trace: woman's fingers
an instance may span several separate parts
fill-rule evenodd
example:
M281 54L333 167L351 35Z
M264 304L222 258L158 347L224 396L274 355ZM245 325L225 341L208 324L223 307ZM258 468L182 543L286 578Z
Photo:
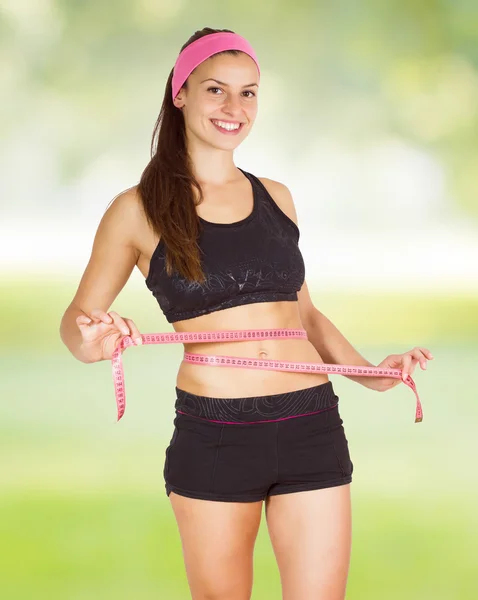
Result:
M415 361L420 363L421 368L424 370L427 368L427 362L430 358L429 357L433 358L430 352L427 350L423 348L415 347L411 352Z
M407 354L403 356L402 363L402 377L404 381L407 379L411 364L412 358L410 354Z
M87 324L91 322L91 318L86 315L80 315L76 318L76 322L79 324Z
M125 335L129 335L130 331L126 323L122 317L115 311L111 311L108 313L99 309L92 309L90 312L90 316L94 319L96 323L114 324L120 332Z
M412 357L411 360L408 372L409 375L412 375L418 362L419 362L417 358Z
M137 327L131 319L125 318L124 319L130 330L131 334L130 334L136 344L142 344L142 340L141 335Z
M100 309L92 309L88 316L86 313L77 317L77 324L87 325L91 321L95 324L104 323L109 325L113 325L124 335L134 335L136 338L140 336L138 329L130 319L126 319L122 317L115 311L111 311L108 313Z
M99 322L103 322L106 324L112 324L113 322L113 318L107 312L103 311L100 309L93 309L90 311L90 315L95 322L95 323Z
M108 313L99 309L92 309L90 312L90 316L86 314L80 315L76 318L77 325L85 335L89 330L89 325L97 325L101 323L112 325L120 331L125 336L130 335L136 344L138 345L142 344L142 338L138 328L133 320L120 316L116 311L111 311Z
M432 360L433 356L428 349L416 347L409 352L403 357L402 362L402 376L405 381L408 375L408 374L412 374L418 362L423 370L427 370L427 360Z
M79 327L80 331L84 331L88 328L88 324L91 323L91 318L90 318L86 315L79 315L76 319L77 326Z
M130 335L130 330L127 324L123 318L116 312L114 311L110 311L109 314L113 320L114 323L124 336L125 335Z

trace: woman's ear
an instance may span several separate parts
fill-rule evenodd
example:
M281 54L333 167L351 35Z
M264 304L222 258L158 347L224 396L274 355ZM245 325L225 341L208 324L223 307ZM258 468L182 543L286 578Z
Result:
M179 109L182 109L184 106L184 100L182 92L182 89L178 94L173 100L174 106Z

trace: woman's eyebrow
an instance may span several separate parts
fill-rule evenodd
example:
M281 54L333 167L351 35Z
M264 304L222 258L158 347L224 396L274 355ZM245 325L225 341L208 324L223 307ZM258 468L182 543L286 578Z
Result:
M224 86L228 87L228 84L224 82L222 82L216 79L210 78L207 79L202 81L199 83L203 83L207 81L214 81L219 84ZM254 86L258 87L258 84L256 83L252 83L244 86L242 87L250 87Z

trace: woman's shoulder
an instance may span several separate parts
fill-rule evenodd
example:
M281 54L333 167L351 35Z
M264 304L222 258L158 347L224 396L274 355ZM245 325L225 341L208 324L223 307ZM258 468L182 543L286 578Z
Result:
M110 215L110 219L115 222L118 234L123 237L123 241L140 250L146 234L149 229L146 219L145 212L137 184L117 194L110 203L107 210Z
M116 218L123 220L127 223L133 225L139 222L141 215L144 213L141 200L137 184L120 192L112 199L108 206L107 210L112 212Z
M281 210L297 225L297 213L292 195L288 187L284 184L278 181L263 177L258 177L259 181L262 183L272 199Z
M139 209L141 204L141 200L139 192L138 185L135 185L131 187L124 190L116 195L111 201L108 206L114 207L114 211L129 211L133 213Z
M263 177L257 177L263 184L266 188L274 190L280 193L284 193L284 191L288 189L286 185L278 181L269 178Z

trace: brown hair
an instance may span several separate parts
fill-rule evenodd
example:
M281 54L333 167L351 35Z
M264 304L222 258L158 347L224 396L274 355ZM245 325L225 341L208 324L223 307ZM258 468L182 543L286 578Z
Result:
M162 106L153 131L151 146L151 159L142 174L138 188L148 223L164 241L166 252L166 272L170 276L174 269L190 281L205 282L205 277L201 266L200 251L197 241L201 229L201 225L195 207L203 201L203 195L200 185L193 175L186 142L184 116L182 111L174 106L172 99L172 69L167 81ZM194 33L182 47L181 51L194 41L207 35L219 32L235 33L226 29L214 29L206 27ZM217 54L239 54L238 50L228 50ZM197 189L199 199L196 205L193 186ZM187 87L186 81L182 87Z

